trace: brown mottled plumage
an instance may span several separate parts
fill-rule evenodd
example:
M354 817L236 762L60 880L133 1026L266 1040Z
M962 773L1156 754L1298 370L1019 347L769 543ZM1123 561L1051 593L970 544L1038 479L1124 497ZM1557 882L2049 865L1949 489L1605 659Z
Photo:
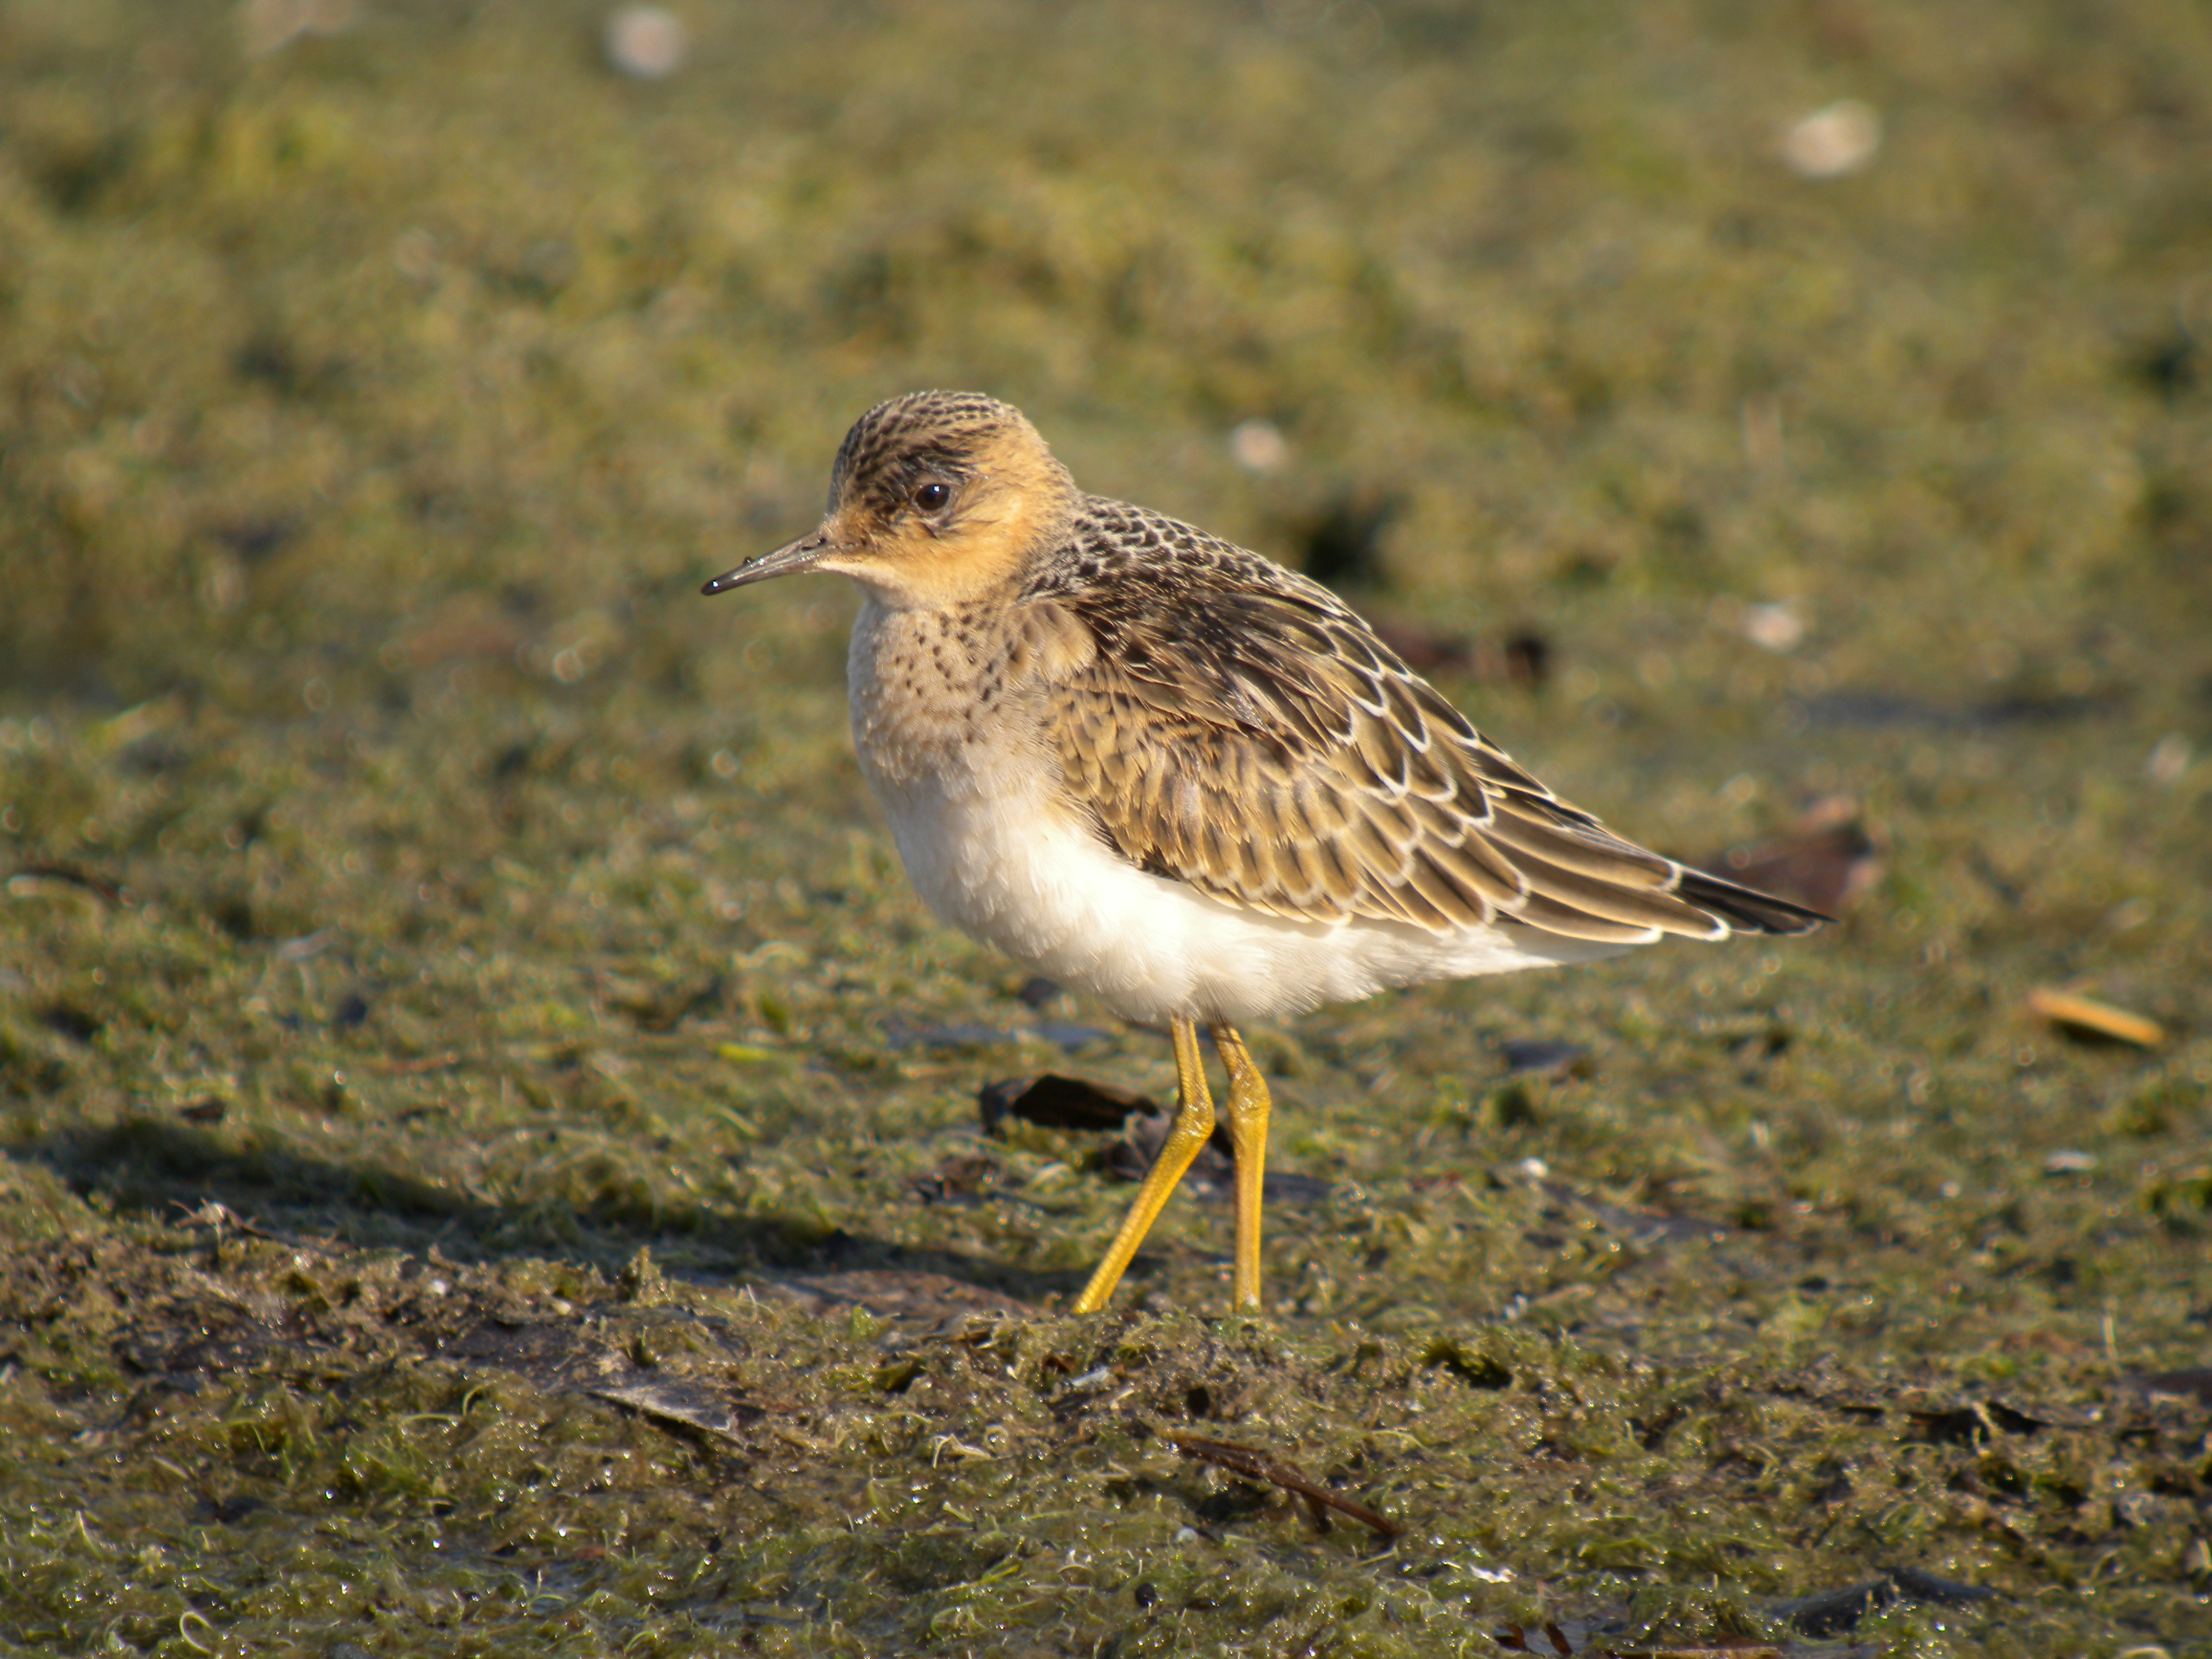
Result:
M1824 917L1639 848L1545 789L1409 669L1330 592L1249 551L1144 508L1083 495L1018 410L975 393L921 392L878 405L854 425L835 462L828 514L817 532L708 583L708 593L802 568L841 571L863 590L848 672L856 746L918 890L947 921L1134 1018L1166 1019L1175 1035L1182 1107L1174 1133L1077 1309L1098 1308L1212 1123L1194 1025L1207 1021L1230 1070L1230 1125L1238 1150L1237 1301L1255 1305L1267 1092L1231 1022L1425 980L1589 959L1670 934L1716 941L1735 933L1800 933Z
M1400 921L1440 933L1506 919L1570 938L1639 943L1662 933L1714 940L1735 931L1800 933L1820 920L1811 912L1678 865L1611 834L1591 815L1558 799L1413 672L1334 593L1260 556L1146 510L1094 498L1085 501L1057 558L1042 562L1020 598L1060 603L1097 642L1048 715L1066 777L1125 858L1225 902L1300 920L1334 922L1352 916Z

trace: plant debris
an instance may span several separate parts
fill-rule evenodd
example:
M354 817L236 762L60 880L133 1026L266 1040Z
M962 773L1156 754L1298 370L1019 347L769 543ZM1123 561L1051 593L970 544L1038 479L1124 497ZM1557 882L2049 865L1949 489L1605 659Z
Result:
M2150 1049L2164 1045L2167 1033L2160 1023L2079 994L2055 988L2039 987L2029 992L2026 1005L2031 1013L2073 1037L2087 1040L2100 1040Z
M1815 803L1799 815L1782 835L1760 842L1730 848L1702 861L1702 867L1713 873L1796 900L1833 917L1846 915L1880 878L1884 865L1881 838L1863 821L1856 800L1838 795Z
M1031 1079L1008 1079L988 1085L978 1093L985 1133L996 1133L1009 1117L1046 1127L1093 1133L1118 1133L1131 1116L1160 1117L1159 1109L1150 1098L1116 1085L1051 1073Z
M1278 1486L1303 1498L1311 1517L1324 1532L1328 1528L1327 1511L1333 1510L1357 1521L1386 1538L1397 1538L1405 1528L1372 1509L1322 1486L1291 1463L1250 1447L1162 1429L1160 1437L1190 1458Z

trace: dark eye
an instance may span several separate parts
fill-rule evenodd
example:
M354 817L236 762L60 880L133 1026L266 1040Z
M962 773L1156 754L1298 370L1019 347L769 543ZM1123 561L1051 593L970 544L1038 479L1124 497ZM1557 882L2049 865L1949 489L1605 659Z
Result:
M947 505L952 492L949 486L941 483L930 483L921 486L915 491L912 498L915 506L926 512L933 512Z

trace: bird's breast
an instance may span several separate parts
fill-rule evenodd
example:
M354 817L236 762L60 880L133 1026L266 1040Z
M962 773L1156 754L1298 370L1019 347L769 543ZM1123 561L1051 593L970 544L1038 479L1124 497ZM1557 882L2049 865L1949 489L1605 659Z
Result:
M908 872L922 897L939 915L971 933L1001 942L1009 884L1019 890L1018 858L1008 855L1064 814L1058 799L1059 771L1041 742L1032 694L1022 683L1019 641L961 613L896 611L869 600L856 620L848 660L852 734L864 775L886 814Z
M993 708L999 701L994 659L1003 654L982 628L956 613L894 610L868 599L855 621L847 664L850 714L856 749L871 785L896 817L906 796L956 794L983 786L992 755L1007 736L1005 710Z

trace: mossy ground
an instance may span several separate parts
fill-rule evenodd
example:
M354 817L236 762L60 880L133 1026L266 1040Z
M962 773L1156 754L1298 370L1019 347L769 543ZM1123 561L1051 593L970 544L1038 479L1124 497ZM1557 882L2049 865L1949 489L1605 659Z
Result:
M1903 1653L2212 1653L2212 1464L2203 1395L2142 1382L2212 1358L2212 28L2195 5L1340 6L697 6L685 71L641 87L601 68L590 6L372 3L348 31L247 55L240 21L285 8L24 0L0 15L0 1641L34 1652L1418 1654L1491 1651L1512 1627L1626 1653L1759 1640ZM842 591L795 583L707 603L697 580L811 523L836 438L875 398L930 383L985 387L1024 404L1082 478L1296 560L1334 536L1372 612L1486 641L1533 628L1558 663L1544 687L1440 680L1547 780L1638 836L1693 854L1773 832L1808 799L1849 794L1886 845L1881 878L1833 930L1382 998L1251 1035L1277 1085L1276 1168L1311 1178L1270 1209L1266 1321L1226 1321L1226 1205L1179 1200L1109 1315L1058 1315L1126 1199L1073 1133L980 1138L978 1085L1053 1068L1167 1094L1167 1045L1073 999L1026 1004L1021 970L932 923L907 888L842 732ZM1389 1514L1394 1541L1177 1455L1162 1429L1249 1443ZM1863 174L1809 181L1776 159L1788 122L1846 94L1883 111L1887 141ZM2037 984L2077 985L2166 1023L2160 1048L2081 1046L2023 1012ZM1794 1602L1905 1567L1995 1592L1808 1617ZM1505 1039L1582 1044L1575 1069L1506 1079ZM1286 465L1242 471L1225 437L1252 418L1281 431ZM1751 605L1787 606L1794 649L1754 643Z

